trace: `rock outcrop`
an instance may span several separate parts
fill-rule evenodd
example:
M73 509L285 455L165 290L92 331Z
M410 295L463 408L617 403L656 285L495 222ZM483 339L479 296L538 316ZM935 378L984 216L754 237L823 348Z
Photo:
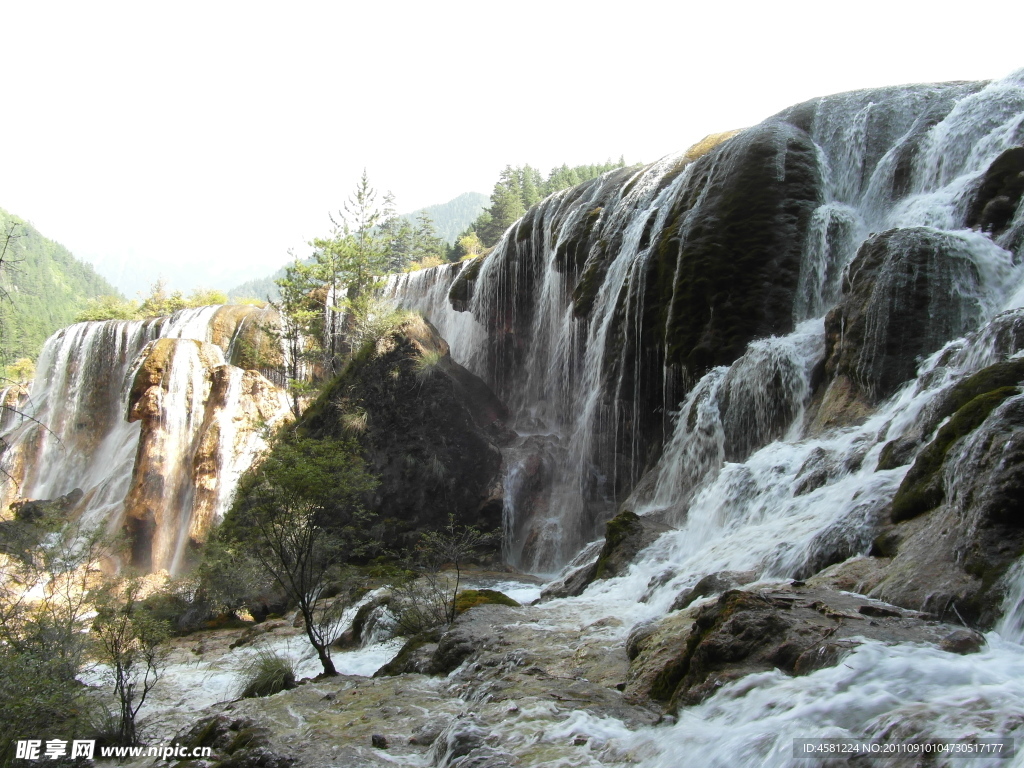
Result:
M414 544L421 532L442 527L452 512L460 525L474 525L489 532L501 526L502 499L500 446L512 437L504 423L508 411L484 383L450 358L448 345L430 324L415 316L359 353L308 410L297 426L312 437L357 436L371 471L381 479L368 506L379 515L383 546L402 548Z
M845 296L826 318L826 354L824 368L827 384L816 420L818 428L857 423L874 410L875 406L914 376L919 359L975 326L981 315L981 280L967 246L957 235L921 227L885 231L865 241L847 272Z
M542 592L542 600L580 595L595 580L612 578L623 574L640 551L651 544L671 527L653 518L639 516L629 510L623 510L606 524L604 544L587 548L579 559L579 564L571 563L565 570L565 575L548 585Z
M147 346L130 389L128 420L142 422L130 488L125 501L125 523L130 537L132 565L145 570L176 569L183 566L195 548L203 543L212 526L223 514L237 475L250 464L263 445L260 430L266 425L280 424L288 412L284 393L258 373L226 365L219 346L194 340L161 338Z
M967 225L978 228L997 237L1006 231L1024 195L1024 147L1019 146L1005 150L987 169L972 200L967 215Z
M651 699L664 703L670 710L702 701L723 685L752 673L777 669L794 676L839 663L844 655L867 639L890 643L923 642L960 654L979 650L985 638L969 629L927 621L927 616L857 596L795 583L788 587L726 591L715 601L681 613L672 614L653 626L646 626L632 639L633 651L625 692L627 700L642 702Z

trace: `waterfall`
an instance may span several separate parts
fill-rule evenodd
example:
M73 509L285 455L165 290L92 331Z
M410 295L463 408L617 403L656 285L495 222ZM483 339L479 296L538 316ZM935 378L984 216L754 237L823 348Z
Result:
M513 226L481 264L450 265L391 280L390 296L426 315L451 342L453 356L486 381L510 405L521 444L506 457L506 528L514 534L513 560L530 571L551 571L568 561L624 502L639 512L678 520L704 483L774 440L798 441L803 433L823 343L822 321L841 301L873 248L879 265L862 322L865 341L848 365L869 411L914 377L916 361L1020 302L1020 252L1024 223L1019 212L1001 234L968 229L970 200L993 161L1024 140L1024 75L1017 73L1000 82L917 86L841 94L794 107L698 156L676 155L644 169L621 170L546 199ZM553 466L546 497L529 512L516 503L519 470L532 448L533 459ZM855 446L818 446L834 460L858 464L878 439L864 432ZM924 323L909 319L920 310L904 299L922 279L933 285ZM766 240L761 262L704 275L720 266L704 253L739 262ZM868 480L882 502L899 482ZM750 191L757 183L784 201L778 206ZM850 471L825 469L841 484ZM910 338L892 341L893 328ZM741 211L730 195L745 201Z
M179 311L170 317L135 321L102 321L79 323L59 331L45 344L28 398L5 433L3 505L22 499L53 499L80 488L84 495L74 511L87 527L102 526L111 533L127 528L132 546L131 560L135 566L179 572L186 566L190 549L226 511L239 475L265 445L257 427L260 418L273 425L288 412L284 394L257 374L226 364L225 357L253 308L206 307Z
M697 157L676 156L637 171L615 173L547 199L516 224L472 272L468 267L417 278L447 284L452 302L486 329L473 346L452 351L510 404L520 442L506 451L506 530L514 563L534 571L552 570L600 535L600 524L620 507L655 516L675 527L651 544L620 577L595 581L580 597L550 604L552 620L579 627L612 615L630 627L668 614L676 598L706 576L722 571L751 571L762 581L808 578L830 565L866 556L916 456L953 412L942 410L969 376L1000 362L1024 358L1024 205L1011 196L1024 143L1024 70L998 81L893 88L824 97L783 112ZM793 738L924 738L1024 737L1024 558L1008 569L991 594L1003 594L1000 616L980 653L963 656L914 645L864 644L844 658L843 663L801 677L756 673L726 687L699 706L682 709L675 724L630 733L621 722L580 713L561 725L565 733L590 737L595 761L607 743L645 767L677 765L681 753L710 766L816 765L793 757ZM1006 461L1016 459L1024 397L1011 392L972 434L949 447L942 528L975 526L966 510L990 489L977 486L1004 444ZM702 255L718 246L724 259L745 259L736 243L758 247L722 228L748 226L778 249L777 230L792 238L789 252L776 254L753 301L736 301L752 263L721 280ZM522 502L523 469L531 459L551 476L547 497L530 509ZM732 225L728 177L745 172L762 186ZM764 226L758 208L763 185L778 184L787 200L785 215ZM916 607L957 618L957 606L925 582ZM729 304L755 316L744 327L725 327L716 311ZM861 590L898 592L900 576L863 584ZM435 300L417 306L450 317L451 308ZM911 451L900 463L886 459L894 449ZM764 164L744 172L742 161L757 156Z
M1024 168L1024 69L1000 81L878 89L813 99L743 131L642 168L622 169L552 196L530 210L485 257L388 279L386 297L424 314L450 344L453 358L485 381L509 405L515 438L503 446L505 555L514 565L551 574L582 552L597 553L604 522L625 508L670 528L640 553L622 574L593 581L581 595L537 607L573 630L603 620L603 637L621 645L632 626L671 614L679 596L718 571L748 571L761 583L808 579L851 564L870 563L855 588L877 598L990 629L983 651L962 656L928 646L864 642L834 666L793 678L774 670L741 678L658 726L631 731L621 722L580 711L556 728L619 744L631 762L650 767L677 765L681 754L699 754L702 766L804 765L791 754L794 738L978 738L1024 734L1024 561L996 540L962 540L979 532L978 510L1004 490L990 479L1020 464L1024 401L1018 378L974 392L974 376L1024 360L1024 208L1019 181ZM234 418L254 378L227 365L210 332L213 311L202 310L159 322L80 324L64 330L47 345L26 411L53 431L25 421L13 430L5 466L27 495L51 498L78 487L85 491L85 515L134 532L136 561L179 570L227 501L235 477L259 448L258 436ZM897 567L904 542L928 538L952 543L932 572ZM916 474L932 506L898 521L893 504ZM145 461L158 462L183 483L146 495ZM957 605L943 567L995 607ZM185 470L209 463L220 484L199 482ZM147 368L162 343L168 365ZM907 520L897 546L885 537ZM985 557L1004 559L988 573Z

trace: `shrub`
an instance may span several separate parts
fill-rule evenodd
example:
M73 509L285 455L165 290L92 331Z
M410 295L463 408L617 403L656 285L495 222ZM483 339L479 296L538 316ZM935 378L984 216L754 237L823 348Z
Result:
M264 649L260 649L247 667L243 670L239 698L265 697L296 687L296 676L292 660L275 652Z

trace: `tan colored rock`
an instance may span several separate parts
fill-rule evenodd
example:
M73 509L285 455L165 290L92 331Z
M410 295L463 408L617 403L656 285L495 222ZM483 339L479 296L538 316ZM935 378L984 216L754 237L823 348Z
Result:
M165 381L171 362L178 356L180 347L192 345L196 348L199 360L204 367L212 368L223 363L223 354L214 345L194 340L182 339L160 338L150 343L143 349L144 360L136 373L129 395L129 408L131 413L137 401L141 399L150 387L159 386L166 390L169 386Z
M143 422L130 489L125 501L125 524L132 544L131 563L138 568L178 570L185 565L191 552L204 542L228 499L224 483L232 483L264 446L257 432L264 424L277 425L288 412L285 394L258 373L224 364L220 346L191 340L160 339L146 347L146 356L135 377L131 391L129 420Z
M280 314L271 306L262 308L249 305L231 305L220 308L215 314L211 326L213 343L221 347L229 363L244 369L268 372L283 367L282 349L278 340L272 333L280 325Z
M878 557L856 556L843 562L832 565L805 581L809 587L823 587L862 594L870 594L886 576L888 567L891 562L890 558Z
M247 318L262 311L257 307L248 305L226 305L219 308L214 314L210 322L210 339L212 343L218 346L227 354L232 341Z
M816 435L833 428L858 425L864 423L876 410L862 395L848 376L840 374L830 383L822 396L810 408L808 414L810 421L810 433Z
M275 426L288 416L287 403L281 390L256 371L241 371L232 365L221 365L211 372L212 388L192 465L195 492L188 536L193 545L204 543L222 511L221 507L223 482L231 482L225 475L236 458L254 455L254 434L265 425Z

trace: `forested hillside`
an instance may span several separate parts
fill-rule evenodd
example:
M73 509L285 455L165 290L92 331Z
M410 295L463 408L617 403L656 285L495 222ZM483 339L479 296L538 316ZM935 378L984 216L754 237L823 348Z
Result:
M476 219L488 204L488 196L482 193L474 192L467 192L444 204L433 205L402 216L415 226L419 214L426 213L433 222L437 235L451 245L465 229L469 223Z
M602 164L574 166L563 165L552 169L545 178L538 169L528 165L514 167L506 166L495 185L490 197L490 203L459 235L449 256L450 260L456 261L467 255L477 255L496 244L509 226L523 216L527 210L555 192L572 187L595 178L602 174L626 166L623 157L616 162L610 160Z
M35 358L46 338L58 329L72 322L89 298L118 294L117 290L89 265L76 258L63 246L43 236L30 224L0 208L0 250L6 245L0 277L0 287L6 295L0 306L0 363L9 364L20 358Z

